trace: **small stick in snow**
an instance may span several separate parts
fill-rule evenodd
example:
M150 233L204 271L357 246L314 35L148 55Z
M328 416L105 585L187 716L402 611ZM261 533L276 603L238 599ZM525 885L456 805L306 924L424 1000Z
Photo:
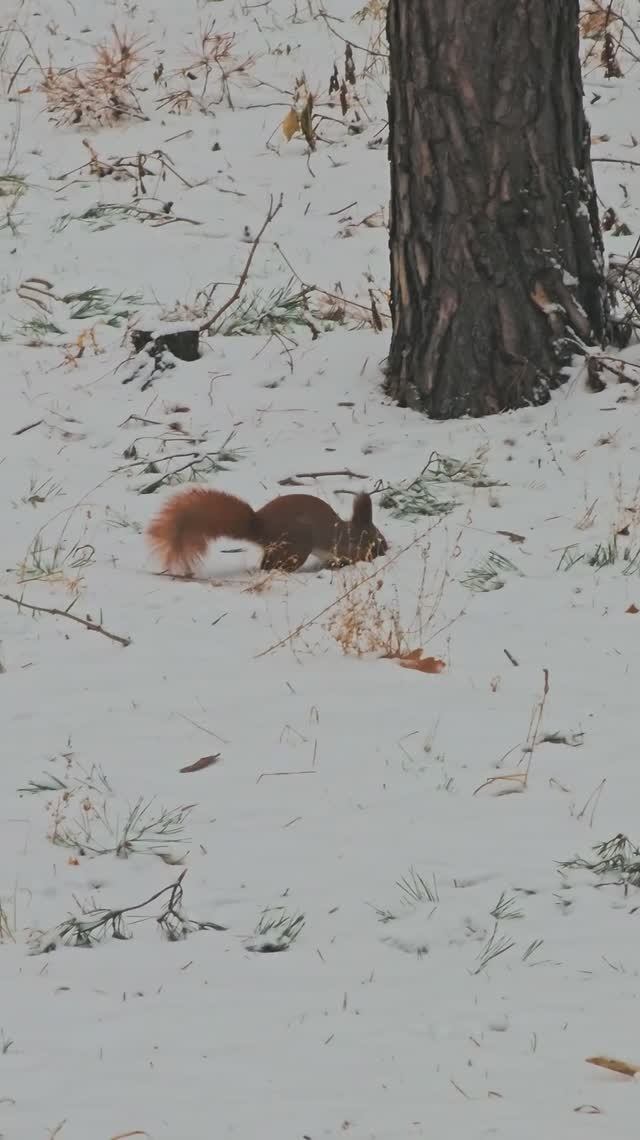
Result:
M16 598L7 594L0 594L0 599L11 602L17 606L19 610L23 608L30 610L32 614L41 613L63 617L82 625L88 630L99 633L111 640L125 647L129 646L132 642L131 637L124 637L111 632L100 623L94 622L88 618L84 618L71 613L69 609L65 610L53 607L40 606L25 602L23 598Z
M254 256L264 233L282 207L283 203L282 193L275 207L271 196L266 217L252 244L236 288L230 298L209 318L200 325L198 330L200 334L207 331L218 322L220 318L238 299L245 285Z
M515 658L509 651L506 647L503 651L505 655L510 662L514 667L519 667L519 662Z
M41 418L40 420L32 422L17 430L12 433L15 436L19 436L40 425L44 422Z
M256 783L261 781L262 778L274 776L275 777L279 777L296 775L317 774L315 769L311 769L307 770L295 770L283 771L261 772L257 778Z
M532 714L527 742L530 746L528 759L524 775L524 787L527 787L532 763L535 746L540 734L540 729L546 701L549 691L549 671L547 667L542 669L544 681L542 696L534 707Z
M368 476L356 473L346 468L346 469L297 473L294 475L278 481L279 485L288 485L292 479L316 478L325 477L332 477L343 476L351 478L363 479L368 478Z

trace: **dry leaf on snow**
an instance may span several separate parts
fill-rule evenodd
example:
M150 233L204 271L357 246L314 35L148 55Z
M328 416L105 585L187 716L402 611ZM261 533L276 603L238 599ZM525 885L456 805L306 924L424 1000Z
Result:
M281 125L286 141L290 141L300 129L299 116L295 108L291 108L283 120Z
M218 762L221 758L220 753L202 757L194 762L180 769L180 773L189 773L199 771L209 767Z
M497 530L496 534L507 537L511 542L519 544L525 542L526 540L525 536L506 530Z
M631 1077L635 1077L640 1071L640 1066L626 1062L603 1056L592 1057L586 1058L587 1063L608 1069L617 1073Z
M445 670L445 662L441 659L431 656L427 657L423 657L423 650L420 648L414 650L396 654L389 653L384 655L385 658L395 661L402 667L416 670L422 672L432 674L438 674Z

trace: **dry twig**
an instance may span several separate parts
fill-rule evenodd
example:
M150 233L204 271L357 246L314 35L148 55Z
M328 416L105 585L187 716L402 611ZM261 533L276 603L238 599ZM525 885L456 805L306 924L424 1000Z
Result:
M253 241L246 261L237 285L233 293L216 312L199 326L199 334L204 333L214 326L225 312L237 301L245 285L254 256L264 233L282 207L283 203L282 193L277 203L274 207L273 197L271 197L266 217L258 233Z
M70 612L70 608L65 610L54 607L47 607L26 603L23 598L16 598L7 594L0 594L0 598L16 605L20 611L23 607L30 610L32 614L41 613L63 617L82 625L88 630L99 633L111 640L125 647L129 646L132 642L131 638L118 635L109 631L100 623L94 622L88 618L83 618Z

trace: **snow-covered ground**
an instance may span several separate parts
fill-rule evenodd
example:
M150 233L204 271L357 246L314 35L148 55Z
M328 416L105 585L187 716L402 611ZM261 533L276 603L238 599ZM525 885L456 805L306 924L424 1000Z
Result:
M561 867L621 833L640 843L637 772L640 574L640 417L634 385L615 381L593 394L579 371L546 407L476 422L436 423L393 406L382 396L380 367L388 345L384 40L380 4L324 11L318 0L118 3L5 1L0 20L0 324L2 371L0 658L0 1135L7 1140L85 1140L144 1134L157 1140L470 1137L630 1140L638 1133L638 1084L585 1061L596 1054L638 1063L638 887L620 883L634 874ZM176 485L169 473L198 459L201 478L261 506L293 477L348 515L351 491L409 484L426 467L463 476L428 484L441 509L421 517L374 505L391 551L372 567L263 577L256 550L222 542L210 551L201 581L184 582L157 575L141 530ZM595 168L602 211L615 210L607 252L628 255L640 230L638 2L627 0L622 77L606 79L593 41L584 41L587 107L594 137ZM284 203L262 238L240 300L197 362L133 380L126 325L205 318L230 297L270 203ZM140 40L132 88L140 108L109 126L85 120L99 84L94 46L113 41L111 26ZM316 97L316 150L281 129L303 76ZM422 672L379 657L384 647L442 659L441 673ZM346 83L346 116L329 85L335 62L340 86L352 38L357 83ZM199 45L211 19L222 36L206 77ZM17 607L19 600L99 625ZM640 362L633 346L623 353L632 380ZM217 761L188 773L180 770L219 753ZM372 297L384 329L372 327Z

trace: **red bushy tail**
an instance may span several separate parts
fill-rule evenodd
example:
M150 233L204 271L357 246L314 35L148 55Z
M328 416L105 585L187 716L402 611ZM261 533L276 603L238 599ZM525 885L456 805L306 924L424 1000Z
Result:
M260 534L259 522L255 513L248 503L228 493L201 487L192 487L173 496L152 520L147 529L147 539L154 552L160 556L165 569L185 574L192 573L195 565L204 557L209 541L224 537L245 541L258 541Z

